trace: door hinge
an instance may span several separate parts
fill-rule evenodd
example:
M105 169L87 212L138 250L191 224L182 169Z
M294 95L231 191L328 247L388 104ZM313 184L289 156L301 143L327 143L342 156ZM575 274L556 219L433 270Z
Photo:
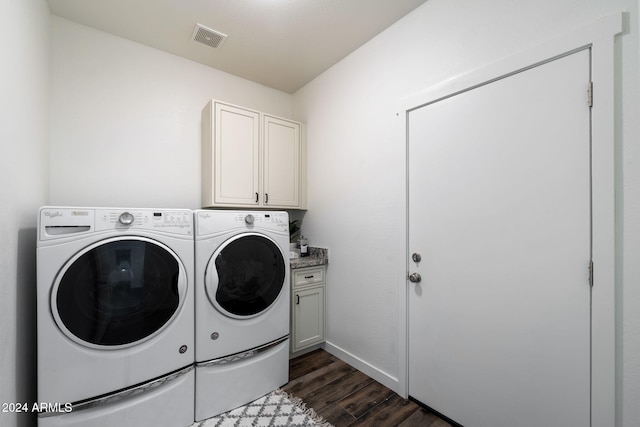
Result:
M589 107L593 107L593 82L591 81L590 80L587 91L588 99L588 105Z
M594 284L594 264L592 259L591 261L590 259L588 268L589 272L589 284L592 288Z

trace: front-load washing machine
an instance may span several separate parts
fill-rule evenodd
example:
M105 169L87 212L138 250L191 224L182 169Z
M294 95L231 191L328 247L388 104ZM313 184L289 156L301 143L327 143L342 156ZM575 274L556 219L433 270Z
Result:
M289 340L289 225L287 212L258 212L219 210L196 210L195 214L196 316L195 420L199 421L245 404L279 387L288 382Z
M39 405L45 409L38 414L38 426L187 426L193 423L194 373L194 279L193 214L191 210L44 207L39 210L37 252L37 393Z

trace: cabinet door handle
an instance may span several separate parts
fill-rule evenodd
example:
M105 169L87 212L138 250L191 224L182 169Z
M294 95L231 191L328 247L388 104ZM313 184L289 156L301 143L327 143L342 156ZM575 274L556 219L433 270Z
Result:
M305 279L310 279L314 277L314 275L310 275L309 276L305 276L304 275Z
M296 294L296 305L299 305L300 303L300 298L299 294Z
M259 199L259 193L257 192L256 191L255 196L256 196L255 203L258 203Z
M268 198L269 200L268 194L269 193L265 193L265 204L268 204Z

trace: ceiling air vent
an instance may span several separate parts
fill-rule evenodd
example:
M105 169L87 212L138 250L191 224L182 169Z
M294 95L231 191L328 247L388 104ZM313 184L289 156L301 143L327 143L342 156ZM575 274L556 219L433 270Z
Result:
M193 40L206 45L213 48L220 48L227 37L225 34L215 31L200 24L196 24L196 26L192 35Z

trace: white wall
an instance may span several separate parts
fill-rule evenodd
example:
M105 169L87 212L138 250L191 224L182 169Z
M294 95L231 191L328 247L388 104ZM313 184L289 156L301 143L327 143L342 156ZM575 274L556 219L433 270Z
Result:
M49 10L44 0L0 2L0 87L0 202L2 206L0 210L0 404L12 402L31 402L35 400L35 246L37 210L40 205L47 203L48 152L49 52ZM0 426L16 426L33 425L34 416L0 412Z
M479 2L472 0L430 0L293 95L295 118L308 123L308 209L302 229L312 244L329 247L331 255L327 278L327 323L328 349L357 361L382 382L394 385L399 374L398 290L405 282L399 244L403 231L399 225L399 192L405 179L400 118L395 115L400 99L457 75L463 74L522 51L615 12L627 11L628 32L617 39L618 168L617 341L617 426L640 426L640 281L640 167L639 44L639 16L637 0L544 0L533 2L498 0Z
M50 196L52 204L82 206L141 206L200 208L200 112L210 98L214 98L286 117L292 116L292 96L175 56L52 16L51 149Z

